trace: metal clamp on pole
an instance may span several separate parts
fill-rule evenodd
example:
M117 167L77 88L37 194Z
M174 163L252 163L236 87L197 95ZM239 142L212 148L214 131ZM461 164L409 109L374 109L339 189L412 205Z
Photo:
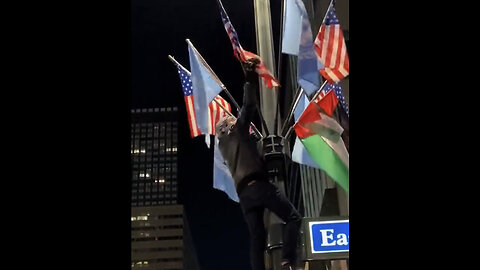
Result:
M281 162L280 167L283 167L284 159L288 152L285 147L285 140L283 137L276 135L270 135L265 137L261 139L265 163L267 164L267 168L271 179L275 178L278 174L279 162Z

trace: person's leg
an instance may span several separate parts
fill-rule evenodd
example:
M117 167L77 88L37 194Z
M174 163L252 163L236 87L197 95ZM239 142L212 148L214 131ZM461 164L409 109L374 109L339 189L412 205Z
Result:
M297 239L301 223L301 216L295 208L290 202L280 191L275 185L271 184L271 186L266 194L265 201L265 207L274 213L286 223L284 230L283 236L282 257L282 261L288 261L291 265L295 264L296 253Z
M264 255L266 236L263 219L264 209L263 207L257 207L249 209L244 215L249 231L250 235L250 257L253 270L265 270Z
M262 190L258 189L257 184L246 187L239 196L240 200L240 204L250 235L250 257L252 268L252 270L265 270L264 254L266 238L266 234L263 220L264 212L264 208L262 202L262 196L263 198Z

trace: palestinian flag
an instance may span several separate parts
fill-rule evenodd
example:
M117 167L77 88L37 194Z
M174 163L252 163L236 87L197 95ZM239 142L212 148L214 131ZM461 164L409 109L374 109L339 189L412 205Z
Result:
M339 124L332 116L338 103L338 99L333 91L329 91L325 96L310 103L307 107L294 126L295 132L307 151L320 168L325 172L349 194L349 155L341 136L343 132L343 128Z

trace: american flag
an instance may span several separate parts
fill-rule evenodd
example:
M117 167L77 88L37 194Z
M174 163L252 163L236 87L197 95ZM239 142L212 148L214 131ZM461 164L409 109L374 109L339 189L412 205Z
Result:
M233 26L225 10L221 1L217 0L219 6L221 18L232 45L234 52L235 57L242 62L244 62L253 58L257 58L261 60L257 67L256 71L264 80L268 88L279 86L281 85L279 83L265 65L262 59L257 55L243 49L239 42L238 35Z
M329 91L333 89L323 89L319 95L313 102L319 104L321 100L323 105L322 109L328 116L332 117L335 110L337 106L339 101L336 95L331 91Z
M188 120L191 136L192 138L202 134L198 127L196 123L194 104L193 95L193 91L192 82L190 77L190 73L181 66L179 64L177 67L181 82L185 101ZM215 135L215 129L216 123L227 114L214 100L209 104L209 108L208 113L209 113L208 130L208 134ZM220 103L231 113L231 107L229 103L220 96L219 95L214 98Z
M349 74L349 61L344 38L338 19L335 12L334 2L333 0L328 9L325 19L320 28L315 40L315 49L317 56L324 65L324 69L321 69L320 72L324 78L325 78L331 83L338 82Z
M232 45L234 52L234 56L238 59L242 61L246 61L243 48L242 47L239 42L238 36L225 10L221 1L218 1L220 12L221 18Z
M342 90L341 86L337 83L333 84L329 83L327 83L323 91L321 92L327 93L332 90L333 90L343 108L348 116L349 116L349 113L348 106L346 103Z

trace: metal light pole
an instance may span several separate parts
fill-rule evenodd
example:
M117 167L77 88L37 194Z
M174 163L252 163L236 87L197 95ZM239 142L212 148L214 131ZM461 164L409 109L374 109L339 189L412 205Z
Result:
M278 96L278 89L268 89L261 79L259 83L260 101L260 111L270 134L262 139L263 150L265 155L266 164L274 182L283 193L285 193L285 176L286 176L284 155L285 153L285 140L279 136L281 132L278 131L280 120L277 116ZM270 8L270 0L254 0L254 8L256 36L257 53L263 60L266 66L277 79L275 61ZM275 270L280 268L283 227L283 222L273 213L266 211L265 217L266 221L267 239L267 264L268 268Z

